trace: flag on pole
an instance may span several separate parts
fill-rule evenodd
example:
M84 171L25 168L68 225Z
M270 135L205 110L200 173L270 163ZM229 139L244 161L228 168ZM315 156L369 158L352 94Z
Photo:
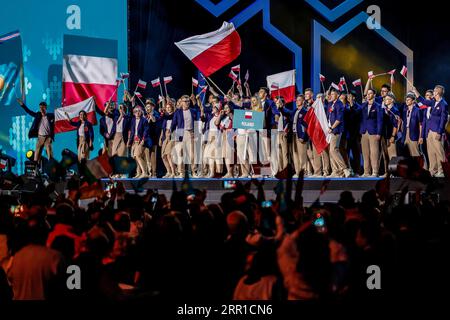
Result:
M374 78L374 74L373 71L369 71L368 73L368 77L369 79L373 79Z
M16 98L19 97L25 100L23 59L22 48L22 40L19 31L15 31L4 35L0 36L0 95L0 106L9 106L16 102ZM8 125L9 127L11 118L3 117L8 120ZM20 110L18 107L16 110Z
M199 81L197 79L193 78L192 79L192 85L197 88L199 84Z
M141 99L142 98L142 94L136 91L134 93L135 96Z
M319 75L320 82L325 82L326 78L324 75L320 74Z
M239 65L234 66L230 69L235 72L240 72L240 63Z
M120 73L120 75L122 79L126 79L129 78L129 73Z
M245 82L248 82L249 78L249 70L247 70L245 76L244 75Z
M360 79L358 79L354 81L353 80L352 84L354 87L361 86L362 84L362 80Z
M102 111L106 102L110 100L117 101L117 91L116 80L118 76L118 44L117 40L112 40L71 35L64 35L63 42L62 91L62 101L65 101L65 105L72 105L84 101L93 96L96 104Z
M307 132L310 137L313 144L319 154L326 148L331 140L331 136L328 132L328 122L323 103L321 99L316 99L312 107L310 108L305 116L304 121L308 124L307 128Z
M205 86L201 87L202 91L201 89L201 93L205 93L207 91L208 87L206 84Z
M94 97L90 97L90 98L72 105L67 106L55 109L55 133L59 133L68 132L77 129L67 122L66 111L72 121L79 121L79 111L85 111L87 115L87 119L94 125L97 125L95 107L95 102Z
M403 66L400 72L402 76L406 78L407 72L407 67L405 66Z
M295 100L295 69L293 70L287 71L268 76L267 77L267 87L271 89L271 96L273 100L277 95L284 97L286 104Z
M139 87L145 89L147 84L148 83L144 81L139 79L138 84L137 82L137 87Z
M238 76L232 71L230 71L229 76L228 74L229 78L233 79L234 82L238 82Z
M157 78L153 80L152 79L151 83L153 87L157 87L160 86L160 80L161 79Z
M224 22L220 29L209 33L194 36L175 43L175 44L197 67L203 74L207 77L217 71L237 58L241 52L241 39L233 24L233 23Z
M168 77L164 77L163 80L165 84L167 84L171 82L172 82L173 79L172 76L166 76Z
M345 77L341 77L338 85L339 87L339 91L343 91L344 87L344 84L346 87L346 84Z
M341 90L340 86L336 84L333 82L331 83L331 87L339 91L341 91Z

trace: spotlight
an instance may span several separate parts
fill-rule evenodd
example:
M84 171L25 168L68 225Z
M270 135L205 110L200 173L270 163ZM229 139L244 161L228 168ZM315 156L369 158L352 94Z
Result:
M33 161L34 159L34 151L30 149L30 151L29 149L26 153L26 158L29 160Z

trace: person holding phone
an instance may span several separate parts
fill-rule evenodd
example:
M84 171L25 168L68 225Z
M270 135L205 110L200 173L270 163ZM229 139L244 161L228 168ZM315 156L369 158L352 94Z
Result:
M72 121L68 113L66 111L65 113L68 122L73 126L77 128L77 139L78 161L80 162L85 161L89 159L89 155L93 148L94 133L92 124L87 118L87 114L83 109L79 113L79 121Z

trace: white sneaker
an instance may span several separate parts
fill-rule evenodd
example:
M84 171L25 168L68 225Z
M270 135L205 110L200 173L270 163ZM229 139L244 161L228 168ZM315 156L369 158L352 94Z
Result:
M378 174L374 174L376 173L372 174L370 177L374 178L372 177L378 177Z
M369 177L372 175L365 173L360 177Z
M445 176L443 172L438 172L438 173L433 176L439 178L444 178Z
M291 177L294 179L298 179L298 175L296 174Z
M352 174L352 173L349 169L345 169L343 170L344 172L344 176L347 178L351 176Z
M228 173L221 178L233 178L232 174L230 173Z

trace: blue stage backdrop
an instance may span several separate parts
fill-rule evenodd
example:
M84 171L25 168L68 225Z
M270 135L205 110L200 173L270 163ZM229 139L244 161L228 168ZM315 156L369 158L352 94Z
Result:
M63 49L63 35L66 34L116 40L118 44L118 72L128 72L127 43L127 0L79 0L75 1L63 0L44 0L38 1L28 0L2 1L0 13L0 38L5 35L19 31L21 36L10 40L0 43L0 93L2 84L7 84L9 79L15 76L15 94L9 86L8 96L0 98L0 147L3 152L17 159L17 163L14 172L22 173L26 150L34 149L35 139L28 139L28 130L33 120L20 108L15 99L15 95L21 96L22 89L27 106L34 110L38 110L39 101L47 101L49 113L61 105L61 88ZM65 148L76 151L75 131L56 135L54 146L54 154L56 159L61 159L61 151ZM95 149L93 155L104 145L96 127ZM23 66L23 83L21 83L20 62L15 63L18 59L17 55L21 55ZM121 98L123 91L123 85L118 92ZM16 65L17 69L16 74L11 73L16 69L10 67ZM11 53L5 54L4 47Z

